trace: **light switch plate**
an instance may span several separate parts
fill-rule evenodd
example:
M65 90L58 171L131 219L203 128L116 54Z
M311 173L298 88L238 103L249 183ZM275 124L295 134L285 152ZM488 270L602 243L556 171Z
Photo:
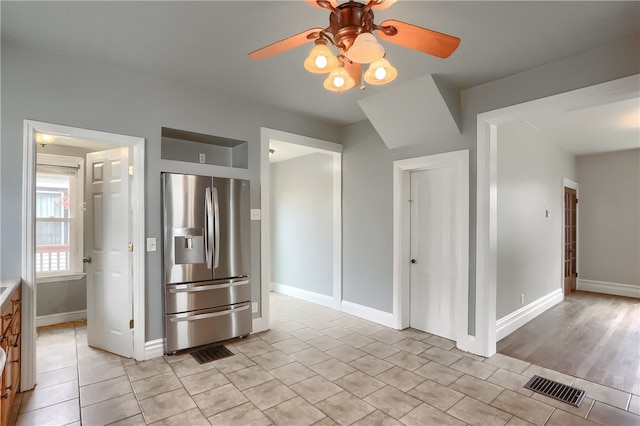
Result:
M261 220L261 210L259 209L251 209L251 220Z
M146 248L147 252L153 252L157 251L157 239L155 238L147 238L146 241Z

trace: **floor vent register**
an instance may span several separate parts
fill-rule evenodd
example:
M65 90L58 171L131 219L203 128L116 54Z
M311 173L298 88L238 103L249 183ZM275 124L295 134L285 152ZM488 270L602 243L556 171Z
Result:
M525 388L544 395L569 404L578 408L585 397L586 391L569 386L549 379L535 375L523 386Z
M197 351L191 352L192 357L200 364L202 364L221 359L234 355L229 349L222 345L217 345L219 346L208 347Z

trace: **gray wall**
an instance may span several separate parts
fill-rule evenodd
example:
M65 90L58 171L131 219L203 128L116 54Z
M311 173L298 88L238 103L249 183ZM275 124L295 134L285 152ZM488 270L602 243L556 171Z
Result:
M0 278L20 277L21 271L21 215L22 197L20 181L22 176L23 120L28 119L146 138L146 237L161 238L160 214L160 185L161 127L166 127L248 141L248 152L252 208L260 208L259 158L260 130L262 126L339 143L339 130L329 124L208 92L199 87L183 85L81 59L65 57L16 45L3 39L1 49L2 78L1 121L1 225L2 240ZM146 341L162 338L161 257L158 251L146 254ZM259 221L252 221L252 281L253 301L258 303L260 292L260 260Z
M594 50L462 91L462 118L461 135L445 140L435 140L425 133L424 144L388 150L369 123L359 123L345 128L342 133L343 153L343 220L344 228L343 251L343 295L346 300L388 312L392 311L392 165L394 160L463 149L470 149L470 257L469 332L475 334L475 277L476 189L476 148L477 114L640 73L640 40L636 37L618 41ZM502 313L505 309L498 307Z
M560 288L562 283L564 251L562 245L564 204L563 195L563 178L568 178L575 181L575 158L526 123L518 122L498 126L497 211L497 307L496 318L499 319L523 306ZM550 216L546 218L546 210L550 211ZM520 302L524 293L524 303Z
M640 149L597 154L577 156L577 170L579 186L578 223L578 239L579 279L640 286Z
M331 155L317 153L271 164L270 170L271 258L271 281L329 296L333 296L333 159Z
M36 314L37 317L55 314L65 313L83 310L86 310L86 304L87 300L86 293L86 277L78 280L40 283L37 284L37 291Z
M343 135L343 300L355 303L387 312L392 312L392 166L392 155L369 122L363 122L346 128Z

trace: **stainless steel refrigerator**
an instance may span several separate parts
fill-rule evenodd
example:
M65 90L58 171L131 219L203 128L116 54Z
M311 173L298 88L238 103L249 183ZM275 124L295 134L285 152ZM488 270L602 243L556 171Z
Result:
M245 180L167 173L162 173L163 219L163 265L165 353L170 354L183 349L195 347L249 334L252 326L250 272L250 221L249 182Z

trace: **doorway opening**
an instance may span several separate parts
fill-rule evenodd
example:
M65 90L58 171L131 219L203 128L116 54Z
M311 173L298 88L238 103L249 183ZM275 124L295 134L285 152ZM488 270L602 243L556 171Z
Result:
M412 311L430 308L426 297L427 293L436 294L446 299L446 321L451 321L452 325L444 334L456 341L457 347L466 351L468 310L469 220L469 152L465 150L395 161L393 168L393 205L394 211L393 236L393 306L394 326L400 330L416 324L417 319ZM430 277L424 280L416 267L437 262L444 244L448 245L447 259L451 261L446 271L440 270L440 277ZM432 250L419 250L415 240L415 228L424 230L422 239L427 244L436 243L438 255ZM431 215L431 220L422 220L430 215L425 211L415 212L414 202L418 203L417 209L426 209L432 203L444 209ZM416 191L416 174L424 174L426 191ZM423 299L424 305L416 306L421 301L412 299ZM424 197L421 203L414 197ZM413 255L425 257L417 260ZM428 237L430 233L440 238Z
M128 200L126 210L122 212L124 218L129 218L130 226L127 237L130 243L124 250L131 266L126 268L126 285L131 303L131 318L130 329L133 348L132 355L136 360L145 360L145 307L144 303L145 271L145 250L133 250L134 247L144 248L144 139L140 138L28 120L24 121L23 170L23 219L22 248L23 252L22 279L23 308L22 323L22 357L21 390L32 389L36 383L36 329L37 299L36 258L36 179L38 138L42 135L55 135L59 146L65 145L82 144L87 151L121 147L120 150L132 153L131 167L124 167L123 174L132 175L127 186ZM112 166L120 162L112 160ZM59 155L65 150L60 148Z
M496 353L496 329L497 253L497 173L498 125L518 121L545 114L556 114L640 97L640 85L637 74L635 75L551 96L479 114L477 120L477 176L476 243L475 300L471 300L474 316L474 330L475 338L471 352L488 357ZM562 299L562 274L558 273L558 297L551 297L543 301L540 305L555 304Z
M578 198L578 184L568 179L564 179L564 194L563 241L564 252L563 263L563 275L564 273L563 285L564 297L569 296L572 292L577 290L577 281L578 271L577 267L578 261L578 220L577 216Z
M323 186L324 198L331 206L325 212L331 215L331 220L326 225L325 229L328 233L324 246L325 265L329 270L326 277L330 280L330 288L319 291L312 287L306 289L274 283L275 289L290 295L340 310L342 298L342 247L341 236L342 232L341 199L341 158L342 146L334 143L271 129L261 128L260 178L261 184L261 302L260 317L253 319L253 332L261 331L269 329L269 295L272 279L272 252L274 237L271 231L273 215L275 206L272 206L271 169L269 158L270 154L276 157L288 150L293 155L301 155L300 159L304 158L315 163L313 167L325 177ZM305 190L311 195L315 189L310 187ZM328 175L332 182L325 181ZM304 190L300 186L296 191ZM312 203L306 207L312 209Z

